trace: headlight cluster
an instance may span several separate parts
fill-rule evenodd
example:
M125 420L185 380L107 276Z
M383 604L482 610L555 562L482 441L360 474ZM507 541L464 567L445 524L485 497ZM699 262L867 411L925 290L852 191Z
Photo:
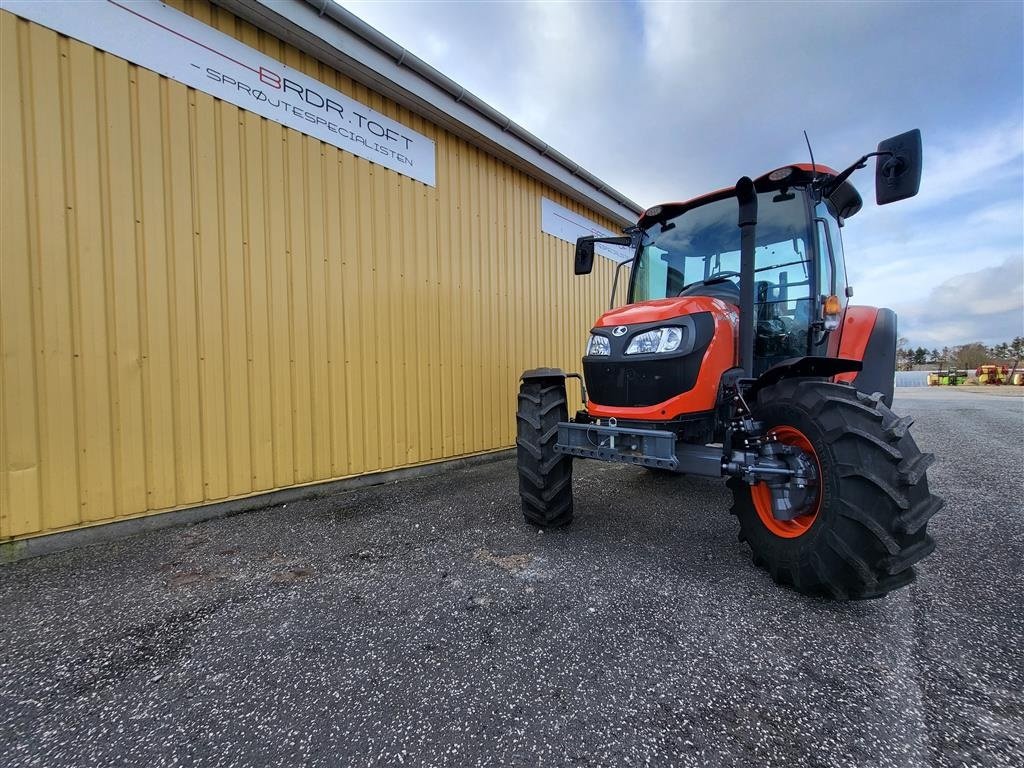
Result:
M641 333L632 338L625 351L626 355L661 353L670 353L679 349L683 336L683 329L679 327L663 327ZM609 356L611 352L611 345L608 337L596 334L591 334L586 350L586 356Z
M606 356L610 355L610 342L608 338L601 335L591 334L586 353L587 356Z
M682 329L677 327L665 327L648 331L635 336L630 342L626 350L626 355L674 352L679 348L682 338Z

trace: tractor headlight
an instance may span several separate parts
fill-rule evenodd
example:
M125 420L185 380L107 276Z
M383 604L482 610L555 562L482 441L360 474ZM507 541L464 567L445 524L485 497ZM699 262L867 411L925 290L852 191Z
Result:
M637 335L630 342L626 350L625 354L629 355L638 354L663 353L676 351L679 347L682 340L682 329L677 327L664 327L645 332Z
M586 356L606 356L610 355L610 342L607 337L595 334L591 334L589 342L587 346Z

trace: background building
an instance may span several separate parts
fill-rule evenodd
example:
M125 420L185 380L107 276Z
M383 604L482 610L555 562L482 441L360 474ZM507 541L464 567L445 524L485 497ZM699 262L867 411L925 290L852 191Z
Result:
M571 239L583 231L616 231L636 219L639 207L333 3L244 0L50 4L2 0L0 22L3 91L0 319L0 468L0 542L257 496L268 492L490 452L512 445L518 372L541 364L578 368L589 325L605 307L615 264L601 258L590 277L573 277Z

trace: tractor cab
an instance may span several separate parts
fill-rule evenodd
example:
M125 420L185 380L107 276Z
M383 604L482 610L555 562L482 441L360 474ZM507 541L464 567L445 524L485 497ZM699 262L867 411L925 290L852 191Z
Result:
M849 182L843 181L826 199L817 200L815 181L825 183L839 175L831 168L796 165L778 169L755 180L758 215L754 248L754 377L788 358L826 353L829 327L846 306L849 291L839 229L843 221L861 209L861 198ZM734 187L684 202L658 205L645 211L637 226L637 248L629 281L628 304L669 298L703 296L719 299L739 310L740 304L741 238L736 222L737 201Z

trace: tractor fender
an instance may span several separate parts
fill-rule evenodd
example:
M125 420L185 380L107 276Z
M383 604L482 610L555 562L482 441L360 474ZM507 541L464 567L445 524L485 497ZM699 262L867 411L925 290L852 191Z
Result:
M521 380L526 381L540 379L549 379L553 378L564 379L570 375L558 368L550 368L540 367L542 368L531 369L523 372L520 377Z
M521 374L520 378L524 386L537 381L546 381L560 380L562 384L563 397L565 392L566 380L570 378L574 378L579 380L580 388L580 400L586 408L588 397L585 383L582 375L578 373L569 373L557 368L551 368L543 367L525 371Z
M805 356L787 359L773 366L760 375L746 391L752 397L761 389L775 384L784 379L813 377L818 378L829 378L844 373L861 371L862 361L854 359L813 356Z
M835 380L852 384L856 389L867 394L880 392L886 405L891 407L893 397L897 338L897 316L893 310L886 308L862 307L847 307L844 319L838 353L839 357L863 361L863 369L855 373L848 372L837 376Z

